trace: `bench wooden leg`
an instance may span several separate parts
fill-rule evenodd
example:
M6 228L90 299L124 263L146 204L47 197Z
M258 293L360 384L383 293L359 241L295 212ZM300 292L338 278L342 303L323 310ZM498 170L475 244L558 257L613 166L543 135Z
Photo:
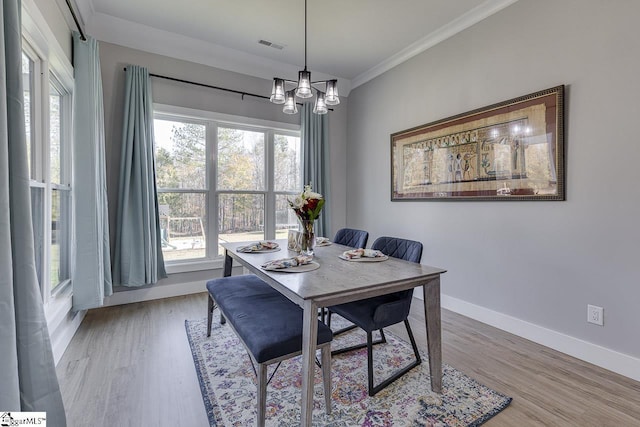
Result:
M331 369L331 349L330 345L325 345L321 351L321 364L322 370L324 391L325 401L325 408L326 414L330 415L332 410L331 397L332 392Z
M258 364L257 381L257 427L265 427L266 402L267 376L267 365L263 364Z

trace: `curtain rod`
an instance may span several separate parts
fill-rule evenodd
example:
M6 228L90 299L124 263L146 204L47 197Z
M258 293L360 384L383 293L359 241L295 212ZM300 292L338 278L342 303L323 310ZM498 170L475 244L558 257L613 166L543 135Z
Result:
M70 0L66 0L66 3L70 11L74 21L83 41L87 40L86 36L80 24L74 9L71 4Z
M150 76L154 77L188 84L205 87L213 89L225 91L233 93L240 94L242 97L247 96L252 96L258 98L265 99L269 100L270 98L266 96L236 90L225 88L187 80L172 77L149 73Z
M172 77L150 73L148 74L152 77L154 77L169 80L187 84L189 84L219 90L239 94L242 96L242 100L246 96L250 96L263 99L270 100L270 97L265 96L226 88L206 84ZM329 111L334 111L330 107ZM301 103L297 103L298 105L302 105ZM126 72L126 67L124 69Z

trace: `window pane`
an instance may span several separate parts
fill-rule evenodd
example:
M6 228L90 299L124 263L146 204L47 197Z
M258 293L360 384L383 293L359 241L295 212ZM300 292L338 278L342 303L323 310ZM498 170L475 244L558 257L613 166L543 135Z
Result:
M261 194L220 194L218 200L218 221L219 239L220 243L237 241L262 240L265 238L264 231L264 196ZM223 253L222 247L218 247L218 253Z
M69 270L70 250L70 211L71 205L70 190L54 189L52 191L51 222L50 270L49 272L50 276L51 289L53 289L62 282L70 278Z
M28 160L30 175L33 179L32 157L33 149L33 138L34 132L32 132L33 123L32 119L33 101L32 103L33 73L34 64L23 51L22 58L23 100L24 104L25 125Z
M206 126L201 124L185 123L181 122L156 119L154 123L155 152L156 160L156 180L158 188L191 189L206 189Z
M31 187L31 201L32 223L34 235L35 263L38 281L42 286L42 281L43 259L45 238L44 237L44 188Z
M278 194L276 197L276 239L286 239L288 235L288 230L291 229L298 230L298 221L294 212L290 207L287 199L295 197L292 195L282 195Z
M158 194L160 223L162 238L162 249L165 261L170 261L202 258L206 257L206 195L202 193L186 193L162 192Z
M218 127L218 157L217 188L223 190L265 190L265 144L264 133L228 128Z
M62 157L61 138L61 113L62 97L60 93L55 87L52 82L50 86L49 105L49 109L50 123L49 127L50 139L50 179L52 183L62 183L61 178Z
M274 137L274 187L275 191L300 191L301 187L301 143L299 137L280 135L276 134Z

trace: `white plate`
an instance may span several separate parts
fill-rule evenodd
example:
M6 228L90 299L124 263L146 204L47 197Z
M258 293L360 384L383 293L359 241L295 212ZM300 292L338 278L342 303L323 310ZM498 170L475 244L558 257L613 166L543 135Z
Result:
M278 269L267 270L263 268L263 270L272 272L293 273L299 273L311 271L318 269L320 266L320 264L312 260L309 264L305 264L300 266Z
M339 255L338 257L346 261L355 262L377 262L386 261L389 257L385 255L381 257L371 257L349 258L342 256L344 255Z
M238 253L245 253L249 254L254 253L268 253L280 251L282 249L279 247L275 248L269 249L256 250L250 251L239 251L237 250Z
M333 243L329 241L329 242L322 243L318 243L314 246L319 247L329 246Z

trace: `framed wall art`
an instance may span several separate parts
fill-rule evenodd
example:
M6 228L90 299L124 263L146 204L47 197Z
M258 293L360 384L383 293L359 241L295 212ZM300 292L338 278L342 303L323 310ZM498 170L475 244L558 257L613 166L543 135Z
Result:
M391 179L392 201L413 200L565 200L564 147L564 127L563 123L564 85L552 88L395 133L391 135Z

